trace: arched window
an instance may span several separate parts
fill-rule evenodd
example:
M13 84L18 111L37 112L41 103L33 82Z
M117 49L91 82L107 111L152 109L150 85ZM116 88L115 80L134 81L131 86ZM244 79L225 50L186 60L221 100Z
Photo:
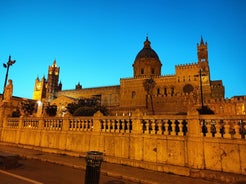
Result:
M132 98L135 98L136 96L136 92L134 91L132 91Z
M167 96L167 88L165 86L164 91L164 95Z
M174 96L174 87L171 87L171 96Z
M155 72L154 68L151 68L151 74L154 74Z

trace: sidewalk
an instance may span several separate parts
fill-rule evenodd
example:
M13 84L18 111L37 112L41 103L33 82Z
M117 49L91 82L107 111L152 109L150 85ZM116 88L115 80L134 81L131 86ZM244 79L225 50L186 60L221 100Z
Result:
M151 184L198 184L196 183L203 184L218 184L218 182L207 181L202 179L186 177L185 176L181 176L154 171L138 168L122 165L103 162L101 170L101 173L106 175L131 181L138 183ZM39 160L53 163L85 170L86 166L85 159L83 158L76 157L58 154L54 154L31 149L24 148L8 145L9 144L0 143L0 151L2 151L17 154L22 157L30 159L37 159Z

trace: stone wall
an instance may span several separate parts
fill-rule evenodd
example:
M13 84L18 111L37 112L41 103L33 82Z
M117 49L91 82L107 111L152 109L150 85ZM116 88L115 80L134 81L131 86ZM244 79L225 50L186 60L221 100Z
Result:
M96 150L104 153L105 161L121 164L125 164L138 167L188 176L211 178L226 181L237 181L239 177L246 179L246 158L244 154L246 151L245 130L246 116L225 116L221 117L213 115L204 115L200 116L196 114L182 115L162 115L151 116L143 115L138 111L129 116L104 116L98 112L92 117L37 118L4 118L1 138L1 142L11 143L56 153L65 153L83 157L87 151Z

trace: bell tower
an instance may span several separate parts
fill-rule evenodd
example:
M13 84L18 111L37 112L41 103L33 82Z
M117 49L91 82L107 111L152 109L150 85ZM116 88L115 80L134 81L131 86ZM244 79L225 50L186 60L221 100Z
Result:
M50 67L49 65L48 71L48 75L46 91L46 99L49 101L53 100L55 97L56 92L60 91L61 89L61 85L62 87L61 83L59 84L58 85L59 75L60 67L57 66L56 61L55 59L53 63Z
M198 59L198 63L200 66L200 67L203 71L204 72L209 72L208 57L208 48L207 43L208 42L204 43L202 36L201 39L200 44L197 44L197 51Z

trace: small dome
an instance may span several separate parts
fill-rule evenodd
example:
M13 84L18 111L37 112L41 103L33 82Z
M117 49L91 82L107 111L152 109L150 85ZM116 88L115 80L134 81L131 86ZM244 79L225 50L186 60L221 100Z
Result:
M146 41L144 43L144 47L137 55L135 59L135 61L142 58L153 58L159 60L159 58L156 52L152 49L150 45L151 43L148 39L148 37L146 37Z

